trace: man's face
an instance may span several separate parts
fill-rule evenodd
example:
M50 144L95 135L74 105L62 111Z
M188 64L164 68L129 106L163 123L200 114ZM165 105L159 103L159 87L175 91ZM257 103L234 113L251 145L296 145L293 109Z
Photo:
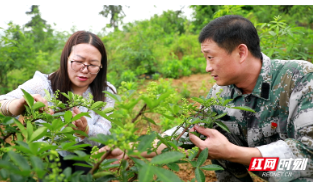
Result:
M227 53L224 49L219 47L213 40L208 39L201 43L201 50L205 57L207 62L206 71L211 73L211 75L216 81L217 85L222 86L230 85L239 83L240 67L239 59L240 57L236 49L230 54Z

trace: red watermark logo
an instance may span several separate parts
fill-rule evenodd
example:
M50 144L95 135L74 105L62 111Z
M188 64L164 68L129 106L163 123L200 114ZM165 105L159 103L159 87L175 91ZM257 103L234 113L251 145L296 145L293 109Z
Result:
M307 165L308 159L309 158L303 158L291 159L293 158L287 159L283 159L279 160L279 157L253 157L250 162L249 169L249 171L267 171L286 170L305 170Z
M249 171L276 171L279 159L279 157L255 157L251 158L250 166L249 167Z

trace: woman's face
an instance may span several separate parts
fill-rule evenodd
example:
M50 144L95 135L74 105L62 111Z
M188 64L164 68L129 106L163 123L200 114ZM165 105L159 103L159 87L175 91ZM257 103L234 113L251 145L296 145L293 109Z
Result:
M102 58L101 54L98 50L98 49L93 46L89 44L78 44L74 46L73 45L71 53L68 58L68 69L67 69L72 88L74 93L82 95L93 81L96 78L97 74L90 74L91 66L87 69L87 66L81 65L83 64L88 65L93 65L93 69L98 67L95 66L101 66L101 58ZM85 66L81 69L77 69L77 65L80 65Z

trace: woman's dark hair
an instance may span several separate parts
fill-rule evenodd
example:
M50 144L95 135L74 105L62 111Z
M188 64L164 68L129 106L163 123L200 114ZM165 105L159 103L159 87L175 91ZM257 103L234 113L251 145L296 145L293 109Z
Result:
M107 86L106 78L107 70L107 56L105 48L103 43L100 38L96 35L90 32L84 31L78 31L71 35L67 41L63 49L60 60L60 68L55 72L50 75L48 79L51 81L51 86L54 93L58 90L66 93L71 90L71 82L68 75L68 58L71 53L73 46L84 43L89 44L97 48L100 53L102 57L101 61L102 67L96 77L93 81L89 86L90 86L94 101L105 101L105 94L101 91L106 90ZM68 99L61 94L59 96L59 100L65 103Z
M260 48L260 40L256 29L252 23L247 19L237 15L226 15L213 20L203 28L200 34L198 39L200 43L203 43L205 40L210 39L217 43L218 46L226 50L229 54L240 44L245 44L248 48L251 53L254 57L262 59L261 49Z

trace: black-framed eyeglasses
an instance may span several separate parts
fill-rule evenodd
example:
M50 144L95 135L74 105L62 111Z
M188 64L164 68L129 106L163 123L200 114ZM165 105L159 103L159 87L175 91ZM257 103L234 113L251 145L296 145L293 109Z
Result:
M86 66L88 71L91 74L97 74L100 70L102 68L102 64L101 66L93 65L87 65L79 61L75 61L71 60L70 63L71 61L71 67L74 71L78 71L83 70Z

